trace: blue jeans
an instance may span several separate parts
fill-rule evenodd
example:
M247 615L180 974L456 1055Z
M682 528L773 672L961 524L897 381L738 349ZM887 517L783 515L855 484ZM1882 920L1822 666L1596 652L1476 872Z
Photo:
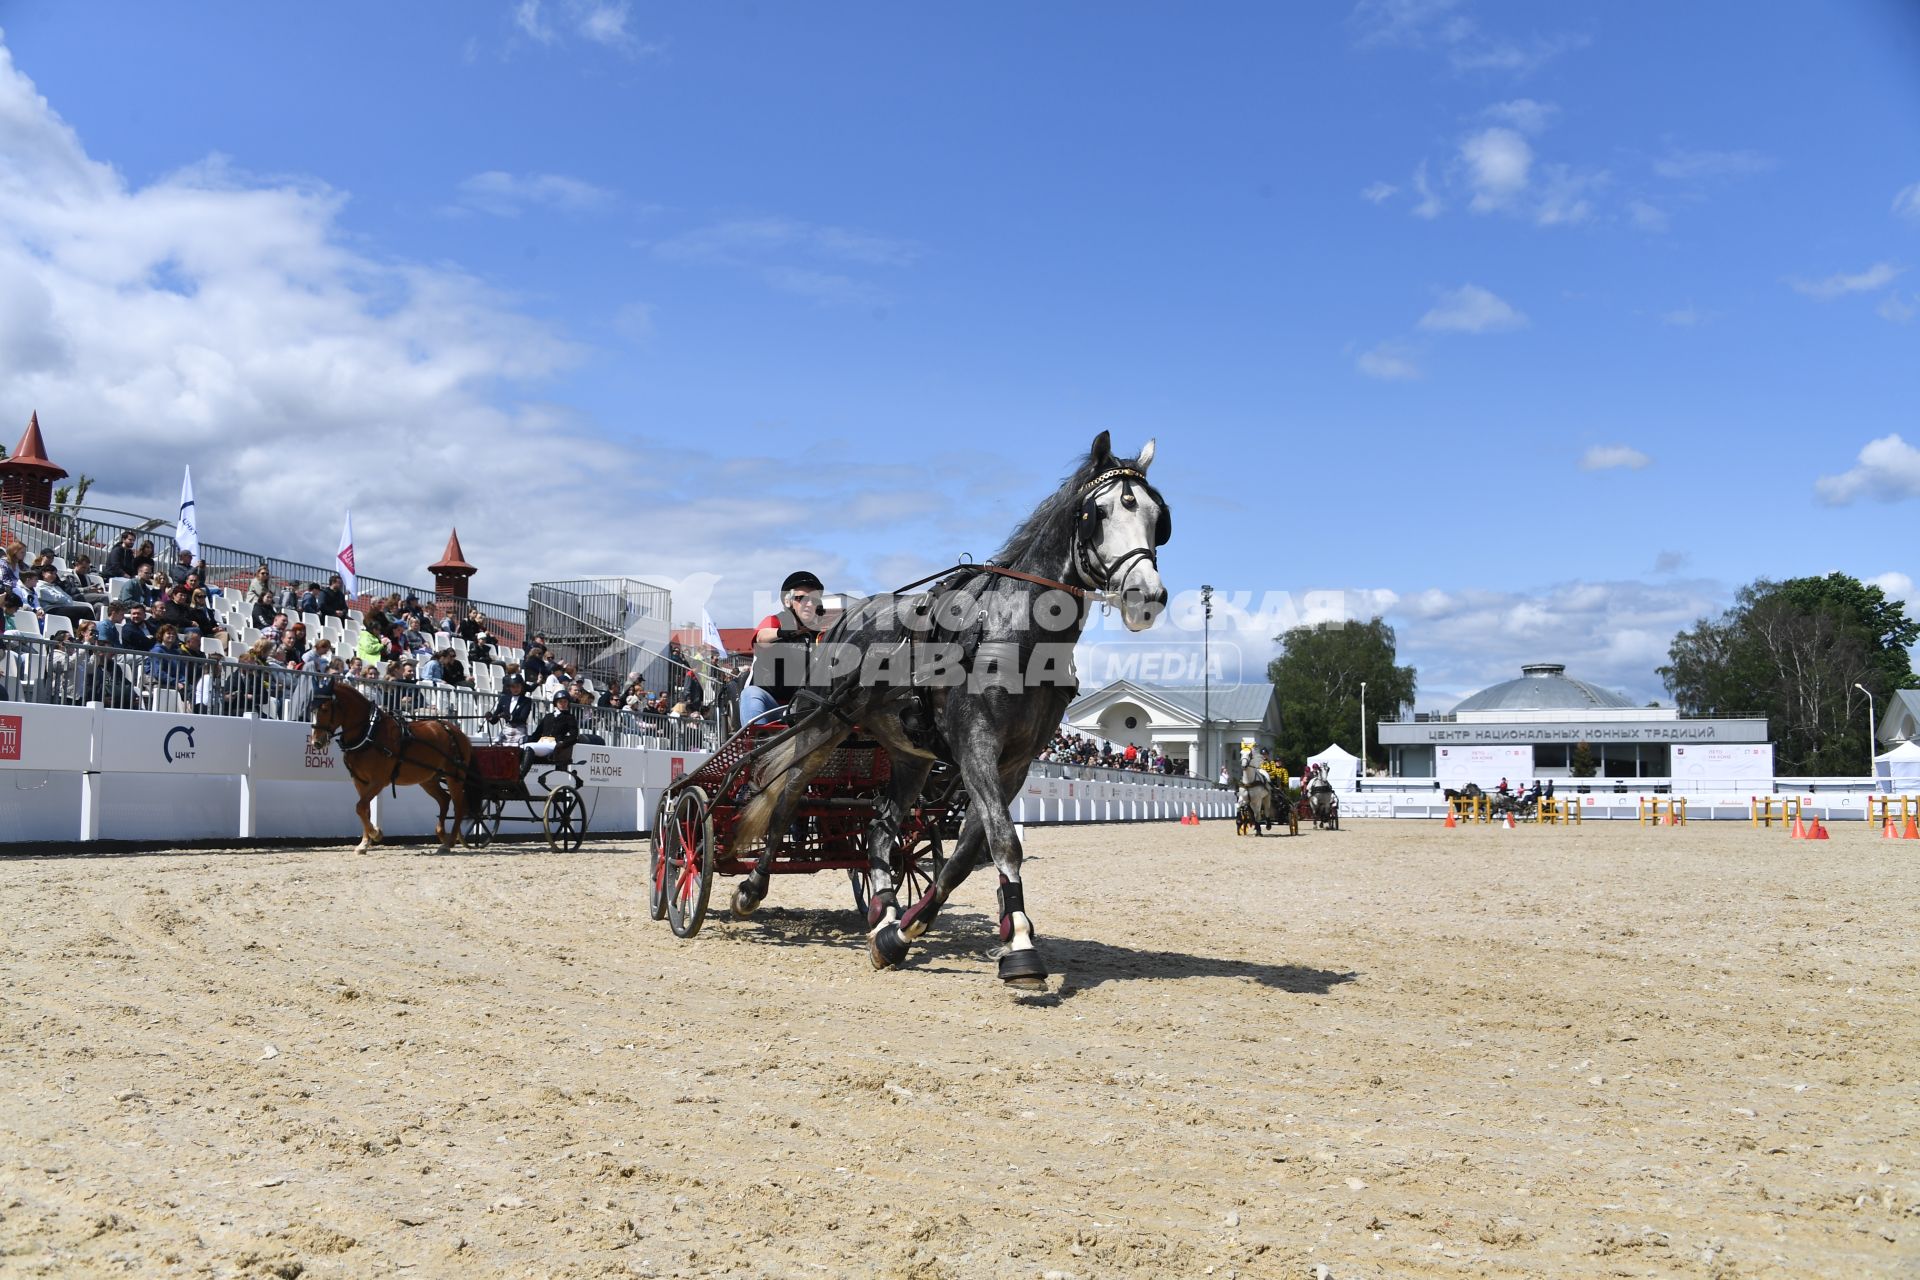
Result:
M744 726L765 713L777 709L780 705L769 690L752 684L742 686L739 700L740 712L740 723Z

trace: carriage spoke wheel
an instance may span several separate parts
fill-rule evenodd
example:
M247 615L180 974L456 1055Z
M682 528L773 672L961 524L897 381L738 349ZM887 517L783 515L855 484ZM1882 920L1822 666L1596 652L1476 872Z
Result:
M648 872L648 902L650 919L663 920L667 914L667 887L670 876L669 867L673 860L673 842L678 830L672 820L672 794L663 794L656 809L650 842L650 854Z
M482 798L474 801L467 818L463 835L465 844L473 848L483 848L489 845L497 835L505 803L503 798Z
M558 852L571 852L579 849L587 827L585 807L577 790L570 786L563 786L548 795L543 814L543 826L551 848Z
M925 835L907 845L895 854L897 896L903 910L920 900L932 889L940 874L945 862L942 841L938 835Z
M696 934L704 921L714 877L714 844L712 823L705 792L694 786L677 797L669 817L672 831L666 844L665 885L667 919L676 937L689 938Z

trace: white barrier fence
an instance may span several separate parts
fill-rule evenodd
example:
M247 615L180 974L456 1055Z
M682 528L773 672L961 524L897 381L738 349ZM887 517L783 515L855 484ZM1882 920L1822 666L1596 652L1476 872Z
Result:
M1866 821L1868 795L1879 794L1872 780L1848 778L1797 778L1704 782L1693 780L1642 779L1620 784L1608 782L1583 791L1556 779L1555 799L1566 805L1579 805L1583 820L1638 820L1644 801L1685 799L1688 821L1750 819L1755 799L1775 799L1796 798L1807 817L1819 816L1823 822ZM1391 780L1370 779L1360 791L1340 794L1341 810L1344 817L1411 818L1444 819L1449 808L1443 793L1425 782L1413 787L1396 787Z
M241 717L178 715L100 707L0 702L0 843L118 840L154 843L215 839L359 837L351 785L334 746L312 751L304 724ZM1193 811L1203 818L1232 816L1234 795L1191 779L1038 766L1014 806L1014 819L1026 823L1173 820ZM704 752L581 744L575 748L575 770L582 781L590 833L636 834L646 830L661 790L707 758ZM437 811L432 799L417 787L379 796L375 818L388 836L430 836ZM539 828L510 822L501 827L505 836ZM507 816L524 817L522 805L508 802ZM540 769L527 780L538 797Z

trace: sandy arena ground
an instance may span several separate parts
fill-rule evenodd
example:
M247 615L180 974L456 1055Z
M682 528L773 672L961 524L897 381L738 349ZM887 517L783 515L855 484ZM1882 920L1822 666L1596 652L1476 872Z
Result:
M1057 978L1047 996L1016 998L992 977L991 877L975 876L907 970L871 973L842 877L783 878L751 923L716 917L689 943L645 917L642 844L443 858L404 848L0 860L0 1272L9 1275L627 1275L933 1277L1867 1276L1920 1273L1920 844L1880 842L1856 825L1812 845L1734 825L1501 831L1376 821L1298 838L1237 839L1225 823L1032 830L1028 891Z

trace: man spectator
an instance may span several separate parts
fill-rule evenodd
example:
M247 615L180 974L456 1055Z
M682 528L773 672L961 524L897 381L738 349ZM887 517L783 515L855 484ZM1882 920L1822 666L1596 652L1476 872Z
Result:
M135 575L122 581L119 592L115 598L130 605L152 606L158 595L152 580L152 565L139 565Z
M195 572L195 565L192 553L185 550L179 550L176 559L168 567L168 578L174 584L184 584Z
M107 618L95 628L95 643L110 648L127 648L122 642L121 633L126 621L126 606L118 601L107 604Z
M509 677L494 709L485 717L489 725L504 725L503 734L505 741L516 744L524 741L533 704L526 692L525 682L519 675Z
M138 652L150 652L157 640L157 629L148 617L148 609L143 605L122 606L126 611L126 619L118 629L117 647ZM114 606L109 605L110 615Z
M332 574L329 579L328 585L318 593L317 603L319 607L313 611L325 616L330 616L345 620L348 615L348 607L342 580L339 574Z
M704 684L697 670L688 668L683 686L681 702L686 715L697 717L702 715L706 706L706 693Z
M106 603L108 598L105 583L93 569L89 555L81 554L75 560L67 572L59 577L59 585L74 599L82 603L95 605Z
M43 619L50 614L67 618L77 626L81 622L94 620L94 612L91 607L78 603L60 587L56 570L49 564L41 569L38 583L33 588L31 601L37 614Z
M521 672L531 688L539 685L553 669L545 649L544 642L537 638L530 642L521 663Z
M316 677L324 677L338 665L331 641L324 637L316 641L303 660L295 657L294 661L304 661L304 668Z
M269 641L273 646L282 643L289 629L288 619L286 613L274 613L267 625L260 627L260 638Z
M184 585L176 585L168 593L165 601L155 614L156 621L164 625L171 625L183 632L186 627L197 624L192 606L190 589Z
M323 607L325 601L319 584L309 582L302 586L294 603L295 611L321 614L327 612Z
M388 646L384 638L371 628L362 628L356 643L355 655L366 665L377 668L389 659Z
M134 576L135 569L134 558L134 535L131 530L121 532L115 546L108 551L104 567L104 574L109 581L115 578L129 578Z

